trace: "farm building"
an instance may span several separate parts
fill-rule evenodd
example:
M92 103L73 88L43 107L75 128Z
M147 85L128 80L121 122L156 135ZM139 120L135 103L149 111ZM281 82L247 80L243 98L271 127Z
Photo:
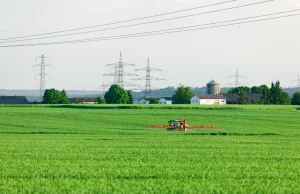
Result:
M261 99L263 98L263 94L248 94L245 96L249 99L247 100L253 104L259 104ZM225 94L224 97L225 95L228 104L237 104L239 97L239 95L237 94Z
M214 95L195 95L195 96L191 98L191 104L195 104L212 105L225 105L226 103L226 97L222 96Z
M138 100L138 104L150 104L150 99L151 101L152 97L146 97L142 98Z
M159 104L172 104L172 97L162 97L161 99L160 97Z
M0 96L0 104L29 104L29 103L26 97L24 96Z
M95 104L96 102L96 98L79 97L73 97L75 98L68 98L68 100L72 103L77 104L75 103L90 104Z

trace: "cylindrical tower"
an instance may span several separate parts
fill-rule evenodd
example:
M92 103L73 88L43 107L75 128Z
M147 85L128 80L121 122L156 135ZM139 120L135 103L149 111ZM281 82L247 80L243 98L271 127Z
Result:
M219 95L220 93L220 84L213 80L211 80L208 84L207 82L207 87L206 91L208 95Z

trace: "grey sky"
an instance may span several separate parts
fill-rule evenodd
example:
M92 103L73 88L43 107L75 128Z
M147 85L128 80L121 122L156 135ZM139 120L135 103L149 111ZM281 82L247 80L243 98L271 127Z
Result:
M300 37L300 16L294 17L258 23L166 35L118 40L62 45L10 48L0 48L0 88L7 89L36 89L39 83L38 78L34 80L34 74L38 73L38 69L32 69L32 65L37 64L34 57L44 54L51 57L50 63L54 66L54 72L50 67L48 71L52 76L51 80L47 78L47 87L54 87L60 89L96 90L103 82L110 82L107 78L103 79L102 74L111 72L105 65L118 61L119 51L123 52L124 61L136 64L138 69L146 66L147 58L150 57L152 67L164 69L162 73L154 73L154 76L166 78L166 81L152 84L160 87L173 86L180 84L202 87L213 78L224 86L229 81L227 76L234 74L236 68L240 68L240 74L248 77L246 82L250 85L268 84L279 79L284 87L289 87L300 71ZM5 38L88 26L157 14L219 2L222 0L108 0L22 0L1 0L0 7L0 38ZM276 12L300 8L300 0L275 0L274 2L218 13L144 26L88 34L54 39L50 41L90 38L187 26ZM192 11L187 13L196 13L254 2L260 0L243 0L230 4ZM138 82L127 79L127 82L138 83L144 86L144 82ZM133 73L133 68L129 67L125 70ZM186 15L186 13L176 15ZM167 18L172 16L161 17Z

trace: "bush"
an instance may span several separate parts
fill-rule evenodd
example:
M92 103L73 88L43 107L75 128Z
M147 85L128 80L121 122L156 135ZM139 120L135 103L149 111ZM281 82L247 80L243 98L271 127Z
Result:
M44 94L42 103L45 104L68 104L70 103L67 97L67 95L65 91L66 90L62 90L61 92L55 89L47 89Z
M128 93L122 88L119 85L113 84L108 91L104 96L105 100L107 104L127 104L129 101Z
M159 100L156 98L151 98L150 100L150 104L159 104Z
M106 104L106 102L104 98L100 96L96 98L96 103L99 104Z

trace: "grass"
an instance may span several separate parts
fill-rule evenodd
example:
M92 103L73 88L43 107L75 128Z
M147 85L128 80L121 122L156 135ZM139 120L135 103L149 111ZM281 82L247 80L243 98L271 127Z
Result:
M300 107L289 106L170 106L166 109L160 109L164 106L125 106L78 106L50 106L0 107L0 193L158 193L299 193L300 159L300 112L294 111ZM194 129L187 132L173 132L160 129L145 129L149 125L165 125L169 119L187 118L190 125L215 125L220 129L206 130Z

